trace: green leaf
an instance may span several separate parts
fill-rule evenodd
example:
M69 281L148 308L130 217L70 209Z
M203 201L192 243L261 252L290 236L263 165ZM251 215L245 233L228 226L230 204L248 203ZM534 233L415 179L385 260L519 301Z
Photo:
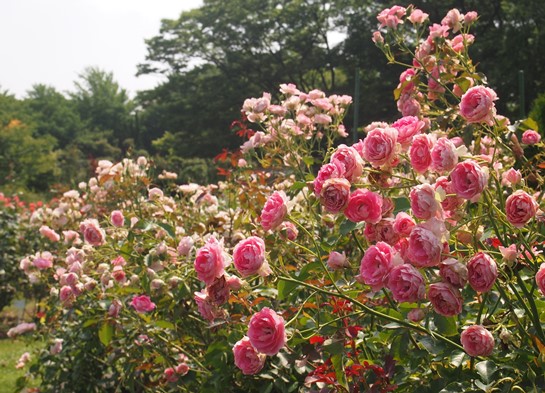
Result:
M290 190L293 191L297 191L303 189L306 185L306 183L305 182L297 181L291 186Z
M345 220L340 226L340 234L344 236L345 235L355 230L363 228L365 226L365 222L362 222L356 223L349 220Z
M175 325L172 323L168 321L164 320L160 320L155 322L155 325L158 327L166 329L175 329Z
M402 211L406 211L410 209L410 202L408 198L404 197L397 197L399 198L394 198L394 214L399 212Z
M532 129L536 131L538 131L538 127L539 128L537 123L534 119L530 118L526 118L520 125L520 128L523 130Z
M458 393L464 391L463 386L461 383L457 382L453 382L448 385L438 393Z
M465 352L461 351L455 351L448 357L449 361L449 362L452 366L457 368L458 367L462 364L463 360L466 355Z
M111 341L113 337L114 332L114 328L113 325L107 322L104 322L101 326L98 332L99 339L101 343L105 346L108 346Z
M436 314L434 318L434 322L437 328L440 333L446 336L453 336L458 334L456 319L453 317L447 317L437 314Z
M279 279L277 286L278 294L278 298L279 300L283 300L287 298L292 291L298 286L298 284L290 281L286 281L281 279Z
M345 387L346 391L349 391L348 385L346 379L346 375L344 371L343 360L343 353L339 353L331 357L332 364L334 368L337 380L341 385Z
M307 166L311 166L314 164L314 160L313 157L310 157L306 156L308 157L303 157L303 161Z
M171 238L176 238L175 228L172 226L168 224L160 222L158 222L157 225L165 230Z
M477 372L481 378L482 382L483 382L488 385L489 383L493 381L493 376L497 370L497 368L493 362L486 360L488 361L483 361L476 364L475 368Z

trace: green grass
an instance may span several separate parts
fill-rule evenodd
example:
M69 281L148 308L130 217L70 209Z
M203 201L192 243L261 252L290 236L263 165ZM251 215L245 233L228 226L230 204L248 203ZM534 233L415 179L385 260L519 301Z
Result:
M0 342L0 393L15 393L16 381L19 377L23 376L28 369L30 363L35 360L37 355L32 351L35 349L40 347L39 342L33 342L22 339L2 339ZM23 353L28 351L31 355L31 362L27 363L27 366L22 369L16 369L15 366L18 360Z

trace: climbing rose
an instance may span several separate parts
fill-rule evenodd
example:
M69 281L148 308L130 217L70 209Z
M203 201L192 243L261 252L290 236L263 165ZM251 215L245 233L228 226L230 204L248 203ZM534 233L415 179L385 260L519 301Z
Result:
M286 194L282 191L275 191L269 198L266 202L261 213L261 224L264 230L271 230L276 228L283 222L286 215L288 211L286 203L287 203L287 198Z
M464 330L461 334L460 341L466 353L472 357L481 356L489 356L492 352L494 348L494 339L491 333L481 325L472 325Z
M271 271L265 257L265 244L263 240L256 236L252 236L239 242L235 247L233 253L233 261L236 268L243 277L245 277L256 273L264 277L269 275Z
M460 115L469 123L485 123L490 126L494 125L494 116L496 115L496 111L494 101L497 100L497 96L493 89L482 86L474 86L467 90L467 92L461 97L460 108Z
M522 190L517 190L507 198L505 206L507 220L516 227L522 227L535 216L538 208L538 206L534 198Z
M468 277L469 284L475 291L482 292L486 292L490 290L494 284L498 276L497 266L495 261L487 254L483 252L479 252L472 257L467 263Z
M279 352L281 348L285 346L287 339L284 319L274 311L266 307L260 311L253 315L250 320L248 330L248 337L253 347L259 352L271 356L275 355Z
M144 313L149 312L154 310L156 306L147 295L142 295L138 296L135 296L132 300L130 304L138 313Z
M457 315L461 313L463 300L460 291L449 284L441 282L430 285L428 291L428 297L436 313L448 317Z
M249 338L245 336L234 345L233 350L235 365L246 375L253 375L258 373L264 366L266 358L266 354L260 354L252 345Z
M229 261L224 257L222 243L217 241L215 237L211 237L207 240L206 244L197 251L196 257L194 264L198 279L208 285L212 283L214 279L222 276L225 272L224 268L229 265Z

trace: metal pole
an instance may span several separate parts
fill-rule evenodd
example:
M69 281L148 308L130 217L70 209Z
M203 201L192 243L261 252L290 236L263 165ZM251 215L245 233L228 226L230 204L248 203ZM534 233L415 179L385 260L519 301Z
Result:
M524 74L524 70L519 70L518 74L519 94L519 107L520 119L522 119L526 118L525 101L525 95Z
M359 120L359 112L360 90L360 81L359 62L356 62L355 73L355 81L354 104L353 127L353 143L356 143L358 140L358 129L357 131Z

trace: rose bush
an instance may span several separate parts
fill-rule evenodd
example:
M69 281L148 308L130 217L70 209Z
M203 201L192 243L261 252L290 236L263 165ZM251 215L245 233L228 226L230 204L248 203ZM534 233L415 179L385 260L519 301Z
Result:
M544 385L544 299L542 180L524 154L526 145L543 146L530 132L519 144L529 122L512 122L495 112L496 94L472 63L467 50L475 38L468 33L478 15L451 10L440 23L429 25L427 14L415 8L395 6L380 12L373 40L391 62L407 66L394 93L402 116L391 124L382 122L369 125L359 141L348 147L342 120L352 99L315 90L303 92L291 84L281 85L278 104L269 92L243 103L247 139L226 181L213 185L158 183L148 175L148 160L98 163L97 176L61 198L56 209L38 209L33 218L37 232L42 225L63 236L43 246L20 263L29 277L50 287L47 311L39 320L38 329L46 334L49 348L62 339L62 349L44 352L30 371L41 376L43 391L54 391L60 385L67 391L221 391L337 391L342 392L532 391Z

